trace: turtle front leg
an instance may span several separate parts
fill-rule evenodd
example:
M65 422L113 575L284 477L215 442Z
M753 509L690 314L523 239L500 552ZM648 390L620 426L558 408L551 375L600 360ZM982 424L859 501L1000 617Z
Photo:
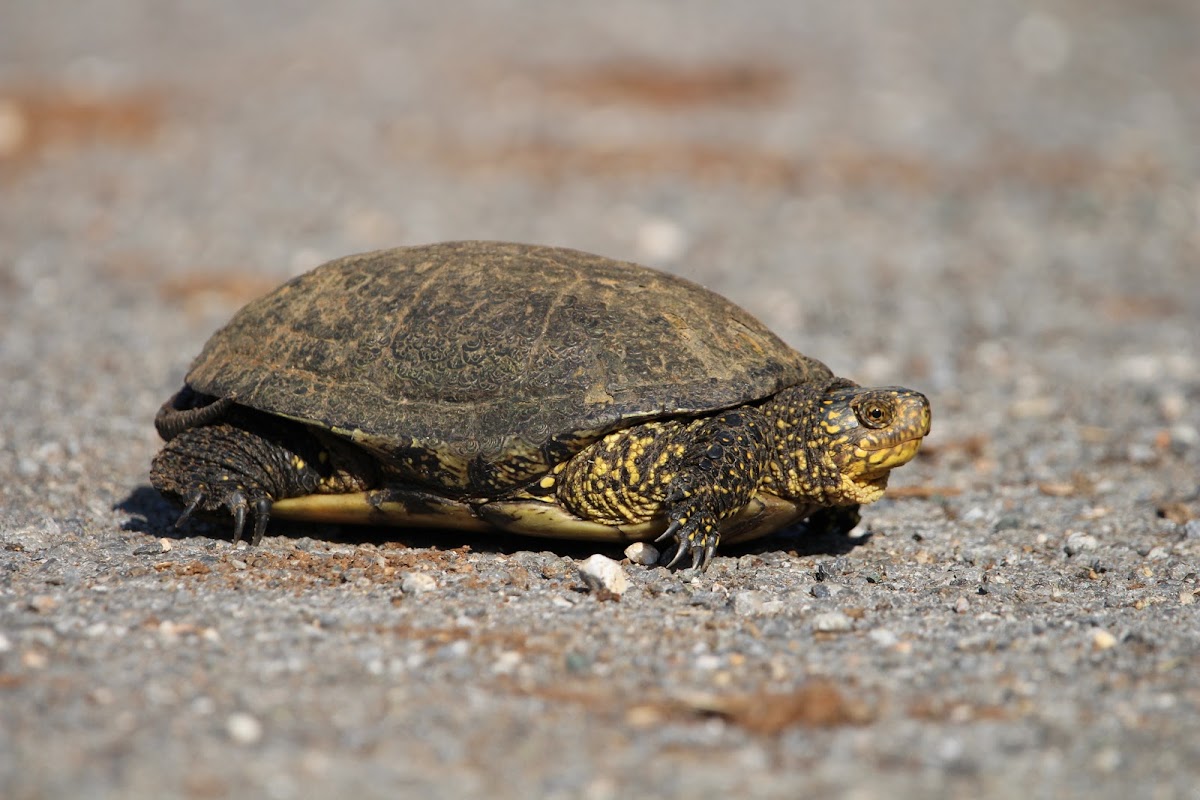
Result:
M331 451L314 432L299 424L239 409L223 420L176 432L152 461L150 476L154 488L185 507L175 526L181 526L195 511L210 512L228 511L234 518L234 544L241 540L248 516L253 513L252 545L258 545L264 535L273 501L316 493L358 491L369 487L369 474L361 463L345 470L346 454Z
M616 432L589 446L551 473L558 499L577 517L615 525L645 522L655 518L665 518L669 525L659 540L675 540L677 547L669 566L674 566L690 553L693 568L706 568L718 546L720 523L740 511L758 491L767 468L770 450L770 432L764 416L754 408L740 408L701 420L653 422Z

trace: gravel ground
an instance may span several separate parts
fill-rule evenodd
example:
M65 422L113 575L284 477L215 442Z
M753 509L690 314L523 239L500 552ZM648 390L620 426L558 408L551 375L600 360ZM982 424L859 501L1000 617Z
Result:
M1186 0L989 3L656 2L258 3L110 0L73 4L5 1L0 8L0 797L320 797L1200 797L1200 150L1200 6ZM223 528L172 529L175 512L147 486L147 464L159 444L150 421L210 332L248 299L327 258L366 249L455 238L497 238L567 245L651 264L703 282L746 306L799 348L863 383L901 383L927 392L936 412L927 451L893 477L893 495L868 509L858 536L830 540L796 530L720 556L701 579L625 563L630 588L616 601L586 591L578 569L592 548L510 538L294 526L273 528L260 549L232 549Z

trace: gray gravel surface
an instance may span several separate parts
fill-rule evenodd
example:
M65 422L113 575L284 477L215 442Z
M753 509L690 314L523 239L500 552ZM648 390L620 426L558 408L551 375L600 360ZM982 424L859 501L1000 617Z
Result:
M1200 6L1186 0L1001 3L650 2L258 3L111 0L77 3L4 1L0 17L0 797L168 797L1200 797L1200 94ZM221 527L171 528L175 512L146 485L155 413L209 333L246 300L324 259L366 249L455 238L497 238L567 245L651 264L699 280L746 306L799 348L861 382L907 384L930 394L936 417L926 453L893 476L894 496L868 508L858 536L831 540L794 531L719 557L704 577L623 563L630 585L618 598L586 592L578 568L591 548L507 538L308 527L274 528L259 549L232 549Z

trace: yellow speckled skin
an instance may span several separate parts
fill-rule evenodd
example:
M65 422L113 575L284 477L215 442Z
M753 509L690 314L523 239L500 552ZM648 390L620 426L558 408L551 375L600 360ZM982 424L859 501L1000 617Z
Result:
M912 459L930 425L929 404L922 394L901 388L865 389L842 382L828 391L799 386L785 390L761 406L730 410L709 418L648 423L608 435L550 471L527 494L558 502L580 518L613 525L642 523L662 516L669 520L669 533L679 539L675 560L690 552L696 565L706 564L719 541L721 523L735 514L760 492L819 507L856 506L876 500L883 494L890 470Z

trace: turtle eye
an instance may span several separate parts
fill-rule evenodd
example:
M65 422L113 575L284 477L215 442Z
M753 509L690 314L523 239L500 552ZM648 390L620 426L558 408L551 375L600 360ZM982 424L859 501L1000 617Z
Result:
M893 411L890 405L875 399L870 399L855 405L854 409L859 422L866 427L876 429L884 428L891 423L893 416Z

